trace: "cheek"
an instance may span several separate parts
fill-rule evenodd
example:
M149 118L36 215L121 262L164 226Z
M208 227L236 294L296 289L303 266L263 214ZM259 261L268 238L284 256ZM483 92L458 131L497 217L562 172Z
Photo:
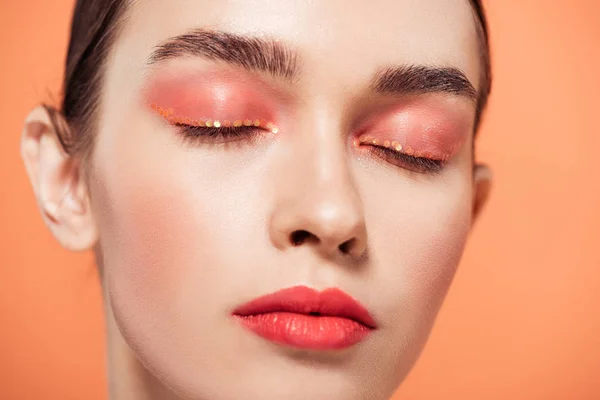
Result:
M104 164L96 166L95 208L100 211L96 217L99 224L104 263L104 278L115 316L132 345L142 352L153 347L144 343L158 343L173 337L183 340L191 340L190 335L197 332L202 322L212 316L197 306L218 297L219 287L205 282L219 282L219 269L213 267L220 264L218 248L220 233L215 234L218 216L222 214L217 195L205 189L216 185L208 178L199 180L198 168L191 168L185 154L165 133L155 135L150 128L137 126L120 132L126 132L112 144L106 141L98 143L97 152L106 152L96 157Z
M95 148L92 195L95 217L99 227L101 250L104 257L104 283L117 326L128 344L147 368L157 375L164 376L183 385L197 379L198 374L206 377L206 382L217 378L211 373L231 367L231 359L222 355L232 356L231 343L236 343L235 330L214 328L230 322L224 310L237 302L235 290L244 289L256 273L250 269L239 269L252 259L258 223L263 220L256 216L261 207L251 200L260 198L253 192L256 181L234 180L237 162L247 166L247 161L236 153L235 159L224 159L222 152L183 148L173 137L172 133L141 122L129 124L126 129L102 130ZM259 176L256 170L248 169L247 175ZM243 193L248 201L240 202ZM243 231L254 234L242 236ZM110 135L117 131L121 136Z
M439 196L446 201L441 203L438 199L430 201L426 209L419 210L420 216L415 222L414 237L410 239L409 246L415 249L412 255L408 256L411 261L411 268L406 271L406 280L409 285L405 290L415 302L416 312L431 311L436 312L445 296L460 261L470 227L470 199L456 190L452 190L447 196Z
M430 193L423 198L414 214L412 236L407 240L410 248L414 248L413 254L407 257L412 260L412 267L407 273L407 281L411 282L411 292L416 300L424 302L431 300L435 301L444 296L457 267L463 252L471 221L470 209L470 199L468 186L461 185L461 189L457 188L447 187L445 193Z
M430 179L408 178L379 173L380 169L363 180L366 218L371 250L369 257L372 268L371 275L373 303L385 322L382 328L382 339L372 351L381 355L378 362L390 366L386 371L391 383L399 376L405 376L416 361L426 342L440 307L444 299L461 257L470 227L470 180L465 170L457 168L442 176Z
M127 189L118 193L119 200L112 202L116 206L113 212L114 218L107 223L116 228L109 247L116 253L118 262L109 265L108 277L112 278L113 287L120 293L125 293L128 297L143 299L149 303L157 299L166 299L172 297L173 291L181 280L185 262L183 249L193 247L193 241L201 243L205 240L197 223L191 224L191 210L186 202L186 194L177 192L167 181L162 181L156 177L147 185L139 180L144 178L138 176L135 182L126 183L125 179L121 182ZM154 306L166 306L166 304L157 304Z
M381 194L381 186L377 187L380 194L373 202L378 202L377 207L373 206L369 221L373 226L371 237L375 247L374 256L376 265L380 265L378 282L386 282L379 293L389 300L383 307L385 313L391 316L396 326L409 327L426 331L446 294L462 255L469 230L471 221L470 181L465 173L457 169L448 173L440 183L427 183L410 181L378 184L386 187L386 194Z

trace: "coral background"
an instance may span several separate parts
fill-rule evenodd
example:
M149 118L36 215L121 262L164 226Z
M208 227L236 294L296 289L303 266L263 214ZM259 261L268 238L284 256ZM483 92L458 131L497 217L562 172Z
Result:
M478 158L490 164L495 172L495 185L490 203L476 226L460 268L422 357L394 400L450 399L471 400L600 399L600 168L595 158L600 151L600 2L589 0L490 0L486 2L492 37L494 88L478 145ZM19 139L24 117L33 105L58 97L73 0L0 1L0 334L0 399L78 399L101 400L106 398L103 324L99 287L91 253L73 254L61 249L41 220L19 153Z

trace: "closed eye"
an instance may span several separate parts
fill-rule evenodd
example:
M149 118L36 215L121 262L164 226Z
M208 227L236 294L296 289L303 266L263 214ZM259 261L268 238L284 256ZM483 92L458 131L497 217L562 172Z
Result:
M444 165L444 161L430 158L413 156L394 149L376 145L367 145L374 154L391 163L400 167L421 173L438 174L443 170Z

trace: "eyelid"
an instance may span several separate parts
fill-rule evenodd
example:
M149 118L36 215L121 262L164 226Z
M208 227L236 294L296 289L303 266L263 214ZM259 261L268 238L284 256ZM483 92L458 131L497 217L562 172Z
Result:
M192 119L188 117L177 115L172 108L166 109L159 106L155 103L151 103L151 108L157 112L162 117L171 124L176 124L200 127L216 128L243 127L241 126L248 127L252 126L266 130L273 133L278 133L279 129L273 122L262 119L238 119L230 120L208 119Z
M467 111L455 106L454 102L449 103L439 98L421 97L400 102L394 101L372 110L354 123L351 135L355 138L359 138L364 145L371 146L375 145L385 147L385 142L389 141L389 148L419 157L447 161L455 156L470 138L470 130L472 117L470 107ZM378 139L376 144L372 144L374 139ZM396 148L398 144L402 147Z
M416 152L409 146L404 147L399 141L381 140L370 135L363 135L353 140L354 147L358 148L362 145L366 145L371 152L381 159L399 167L405 169L415 172L426 174L439 174L443 169L447 161L434 157L431 153L426 151Z
M439 174L443 170L445 163L439 160L428 158L411 156L401 152L384 147L374 145L369 146L371 151L387 161L402 168L421 173Z
M354 144L357 148L360 144L382 147L414 158L424 158L442 162L446 162L451 157L447 154L442 154L444 153L437 154L433 151L421 151L415 150L409 145L402 145L399 141L393 140L382 140L370 135L361 135L360 137L354 140Z

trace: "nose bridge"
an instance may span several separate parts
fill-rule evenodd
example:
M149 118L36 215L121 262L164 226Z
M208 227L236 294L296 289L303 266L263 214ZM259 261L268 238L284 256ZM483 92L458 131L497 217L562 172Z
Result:
M335 197L340 197L339 200L354 193L353 181L348 167L346 151L344 141L339 132L339 127L335 124L319 124L320 126L310 129L296 146L302 150L297 152L298 158L296 165L305 165L298 178L303 180L305 185L310 185L314 196L331 201Z
M294 149L280 160L276 202L271 221L271 235L276 246L281 249L301 245L314 245L324 254L331 255L338 252L348 253L358 256L364 251L366 240L364 217L361 198L356 189L352 174L348 164L346 140L335 118L317 118L313 116L307 120L316 122L305 125L303 132L296 132L295 139L288 143Z
M297 153L299 157L303 158L306 166L306 172L299 175L305 180L307 185L312 185L315 196L319 194L323 202L341 201L348 207L352 205L357 206L356 201L359 200L348 164L347 149L347 138L342 130L341 117L336 114L340 108L328 103L324 95L316 97L313 110L304 119L306 126L298 136L298 142L296 146L302 150Z

